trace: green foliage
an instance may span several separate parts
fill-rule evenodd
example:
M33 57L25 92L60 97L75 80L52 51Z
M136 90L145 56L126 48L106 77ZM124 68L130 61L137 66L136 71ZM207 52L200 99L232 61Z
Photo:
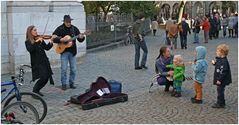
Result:
M103 12L104 16L104 20L106 20L106 16L108 12L109 12L111 7L113 4L114 3L116 2L113 1L82 1L82 5L83 4L87 15L94 14L92 15L96 15L100 13L98 12Z
M107 14L110 10L112 6L113 5L117 5L115 6L119 7L119 12L117 12L121 14L123 13L128 14L133 13L133 15L137 15L140 12L144 12L146 16L153 16L158 11L155 6L154 1L82 1L83 4L85 8L86 13L88 14L92 14L96 15L96 13L101 11L105 13L103 14Z
M82 3L84 6L85 11L87 15L92 14L96 14L97 10L99 7L97 4L97 1L82 1Z
M221 6L223 14L225 14L228 8L230 7L232 10L230 11L235 12L236 8L235 3L234 5L233 1L222 1L222 8Z
M132 14L136 16L138 13L142 12L148 17L155 15L155 14L157 11L157 9L156 9L154 1L121 1L117 2L117 4L120 9L120 13L127 13L125 14L134 13Z

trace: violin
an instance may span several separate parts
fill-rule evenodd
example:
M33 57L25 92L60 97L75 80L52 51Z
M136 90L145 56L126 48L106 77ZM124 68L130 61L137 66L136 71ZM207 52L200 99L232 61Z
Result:
M44 40L48 40L52 38L52 35L37 35L36 37L35 35L35 40L42 38Z
M42 42L44 40L51 40L52 36L50 35L38 35L33 38L37 41L35 42Z

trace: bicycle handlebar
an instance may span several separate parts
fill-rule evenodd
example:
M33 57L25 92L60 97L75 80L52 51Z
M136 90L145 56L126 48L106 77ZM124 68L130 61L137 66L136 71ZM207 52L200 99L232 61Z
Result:
M23 67L33 68L29 65L23 64L21 64L20 67L20 69L23 69Z
M30 65L22 64L21 64L18 69L19 69L19 74L15 77L17 77L16 79L12 79L12 80L16 80L17 79L18 81L18 85L22 86L24 82L24 75L25 71L24 70L25 68L23 67L32 68Z

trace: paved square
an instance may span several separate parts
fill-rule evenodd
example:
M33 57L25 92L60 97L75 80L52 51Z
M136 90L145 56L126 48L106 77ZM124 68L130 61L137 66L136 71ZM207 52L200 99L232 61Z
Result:
M41 90L45 96L43 97L46 101L48 105L48 113L45 119L42 123L47 124L88 124L92 123L127 124L125 123L134 124L154 123L185 124L220 124L238 124L238 38L222 38L221 32L219 39L209 40L208 44L202 43L203 39L203 31L200 32L200 44L192 44L193 40L193 34L188 36L188 49L184 50L178 49L173 51L174 54L182 54L185 63L186 62L194 60L193 51L197 45L204 45L207 49L206 59L209 65L205 84L203 86L203 104L199 105L190 103L190 98L194 96L193 81L184 81L182 88L182 97L178 98L171 97L169 93L164 92L164 87L153 86L152 93L148 93L148 90L152 76L155 74L154 70L155 60L159 53L159 48L164 45L164 38L165 32L160 29L155 37L151 34L145 37L149 51L147 63L148 70L134 70L134 45L122 46L87 53L85 57L81 58L78 67L78 74L76 80L77 89L67 89L66 91L62 91L59 86L61 86L60 77L60 68L53 69L54 74L55 86L47 85ZM123 93L127 93L129 96L129 100L124 103L119 103L89 110L82 110L81 106L72 104L65 106L64 105L71 95L83 93L98 76L103 76L108 80L112 79L121 81L123 85ZM229 44L230 50L228 58L231 67L232 77L232 83L226 88L225 93L226 105L225 109L215 109L211 108L212 104L216 101L216 86L212 84L214 68L211 64L210 61L215 58L216 45L224 43ZM32 91L33 84L28 84L22 88L22 91ZM190 65L186 65L186 75L192 74L192 70ZM6 80L10 77L6 75L2 75L2 80ZM32 79L30 73L26 73L27 79L28 80ZM178 37L178 48L180 48L180 42Z

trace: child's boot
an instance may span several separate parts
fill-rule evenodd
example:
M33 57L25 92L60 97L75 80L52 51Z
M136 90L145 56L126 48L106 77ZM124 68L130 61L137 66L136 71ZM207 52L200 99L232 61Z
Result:
M192 101L196 99L196 94L195 96L191 98L191 102Z
M198 104L202 104L202 100L192 99L191 98L191 102L194 103Z
M175 92L177 93L173 96L177 97L181 97L181 92Z
M175 96L176 92L175 88L174 90L173 88L171 95L171 96Z

